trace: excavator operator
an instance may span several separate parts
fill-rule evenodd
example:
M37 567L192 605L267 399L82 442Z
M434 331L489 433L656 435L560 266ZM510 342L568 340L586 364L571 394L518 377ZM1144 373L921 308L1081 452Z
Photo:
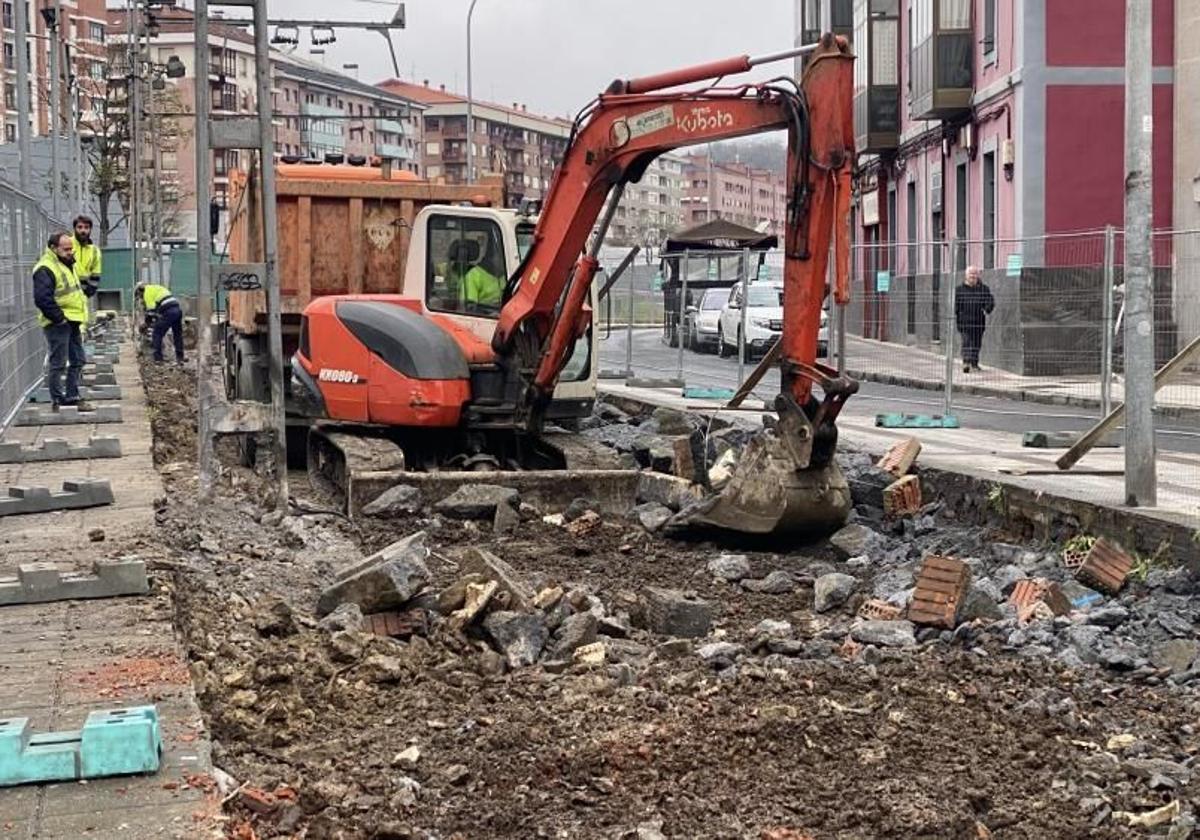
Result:
M462 279L462 298L465 311L475 311L497 313L500 307L505 282L495 271L496 256L492 247L487 247L486 253L480 256L481 244L474 240L466 239L461 241L461 249L465 262L471 265Z

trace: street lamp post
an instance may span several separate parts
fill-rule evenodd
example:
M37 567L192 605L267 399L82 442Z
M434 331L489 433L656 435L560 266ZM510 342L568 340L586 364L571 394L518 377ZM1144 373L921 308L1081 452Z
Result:
M473 107L472 72L471 22L474 9L478 0L471 0L467 17L467 145L466 184L472 184L474 179Z

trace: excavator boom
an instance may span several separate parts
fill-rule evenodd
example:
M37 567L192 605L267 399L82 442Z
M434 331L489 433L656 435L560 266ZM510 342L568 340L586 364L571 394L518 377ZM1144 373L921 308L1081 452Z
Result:
M833 298L843 304L848 298L848 224L851 172L855 157L852 116L852 57L844 39L826 34L813 50L798 89L788 81L674 92L668 88L743 71L759 62L744 56L639 79L615 82L577 119L569 146L549 192L528 256L510 284L492 344L499 357L515 359L525 384L513 417L536 433L542 413L574 342L588 327L587 291L598 268L597 253L626 182L638 180L654 157L680 147L777 130L788 132L783 319L780 359L782 388L774 403L780 419L772 433L760 435L746 450L724 492L701 508L681 515L681 524L765 533L820 530L837 526L849 515L850 493L834 459L837 414L858 385L817 362L818 334L831 246L834 253Z

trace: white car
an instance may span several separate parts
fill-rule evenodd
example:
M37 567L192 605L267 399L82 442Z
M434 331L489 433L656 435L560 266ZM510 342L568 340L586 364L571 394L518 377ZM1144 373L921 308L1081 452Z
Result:
M728 291L722 287L705 290L697 305L689 306L686 315L686 326L687 346L694 351L700 352L717 347L719 335L719 318L728 298Z
M783 289L777 284L750 284L747 291L748 303L745 314L746 333L745 338L747 356L764 354L781 335L783 314L782 303ZM741 338L742 320L742 288L739 284L731 289L718 321L718 352L723 357L737 355ZM828 316L826 310L821 309L817 356L824 357L828 354Z

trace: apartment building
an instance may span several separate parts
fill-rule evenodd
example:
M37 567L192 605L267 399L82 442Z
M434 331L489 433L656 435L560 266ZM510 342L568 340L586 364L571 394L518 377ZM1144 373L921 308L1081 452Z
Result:
M422 114L424 133L422 155L424 173L430 180L458 183L466 183L467 143L473 143L475 178L487 173L503 174L510 203L515 204L526 198L540 198L548 191L554 171L564 152L570 131L570 122L562 119L539 116L520 103L504 106L478 100L473 102L473 131L468 139L466 98L445 90L444 85L433 89L426 81L420 85L395 79L378 83L381 89L427 106Z
M648 166L640 181L627 185L606 238L606 244L621 246L639 245L656 248L671 234L682 227L684 219L683 203L686 157L669 153L658 157Z
M283 157L325 160L328 156L363 159L369 161L388 159L402 169L421 175L422 113L427 106L329 69L319 63L280 53L273 55L274 97L273 109L276 116L276 152Z
M77 91L81 122L86 123L95 117L98 105L105 97L107 70L105 0L65 0L60 5L62 18L58 25L66 48L63 56L65 69L61 76L62 114L69 120ZM26 2L30 35L26 41L30 62L30 81L31 123L34 135L43 136L49 134L50 70L50 23L42 12L42 3ZM17 115L14 5L6 0L0 6L0 24L3 28L4 100L5 115L2 143L16 142Z
M707 155L695 154L684 158L684 188L682 200L684 224L689 227L716 218L726 219L748 228L778 235L782 235L786 203L786 183L783 174L737 162L710 162Z
M347 160L354 156L371 163L386 158L398 166L420 174L421 103L399 97L305 59L273 51L271 65L276 155L298 159ZM213 115L258 114L254 44L246 29L210 20L210 61L205 73ZM171 219L172 234L188 240L196 238L195 148L188 120L183 120L158 144L159 156L144 148L142 163L148 179L158 178L165 215ZM149 56L154 64L164 65L174 56L185 66L183 78L165 80L169 94L158 94L161 99L171 98L183 112L195 110L194 21L190 9L164 9L156 13L158 33L150 39ZM250 152L236 150L212 151L213 201L228 212L229 173L248 164ZM126 19L123 9L108 12L108 37L113 62L125 61ZM109 82L119 101L124 103L124 80L115 76ZM222 211L218 239L224 236L229 214Z
M854 119L859 162L853 229L856 242L879 246L865 251L855 283L865 307L855 315L864 335L891 340L936 341L937 303L944 266L944 251L918 245L935 240L971 241L952 256L956 263L978 262L999 281L1017 264L1014 276L1028 280L1030 267L1055 267L1085 260L1076 249L1047 246L1043 237L1122 225L1124 188L1124 0L796 0L797 41L810 41L830 27L851 38L855 54ZM1174 0L1153 0L1153 108L1154 226L1167 229L1173 225L1174 61ZM1063 340L1061 325L1043 324L1039 335L1028 323L1013 321L1009 346L1044 344L1041 359L1055 351L1047 337ZM1018 309L1023 289L1027 315L1033 283L1000 282ZM1026 370L1031 367L1018 349L1005 366ZM934 319L932 335L920 320ZM1006 256L1018 250L1014 264L1006 265Z

